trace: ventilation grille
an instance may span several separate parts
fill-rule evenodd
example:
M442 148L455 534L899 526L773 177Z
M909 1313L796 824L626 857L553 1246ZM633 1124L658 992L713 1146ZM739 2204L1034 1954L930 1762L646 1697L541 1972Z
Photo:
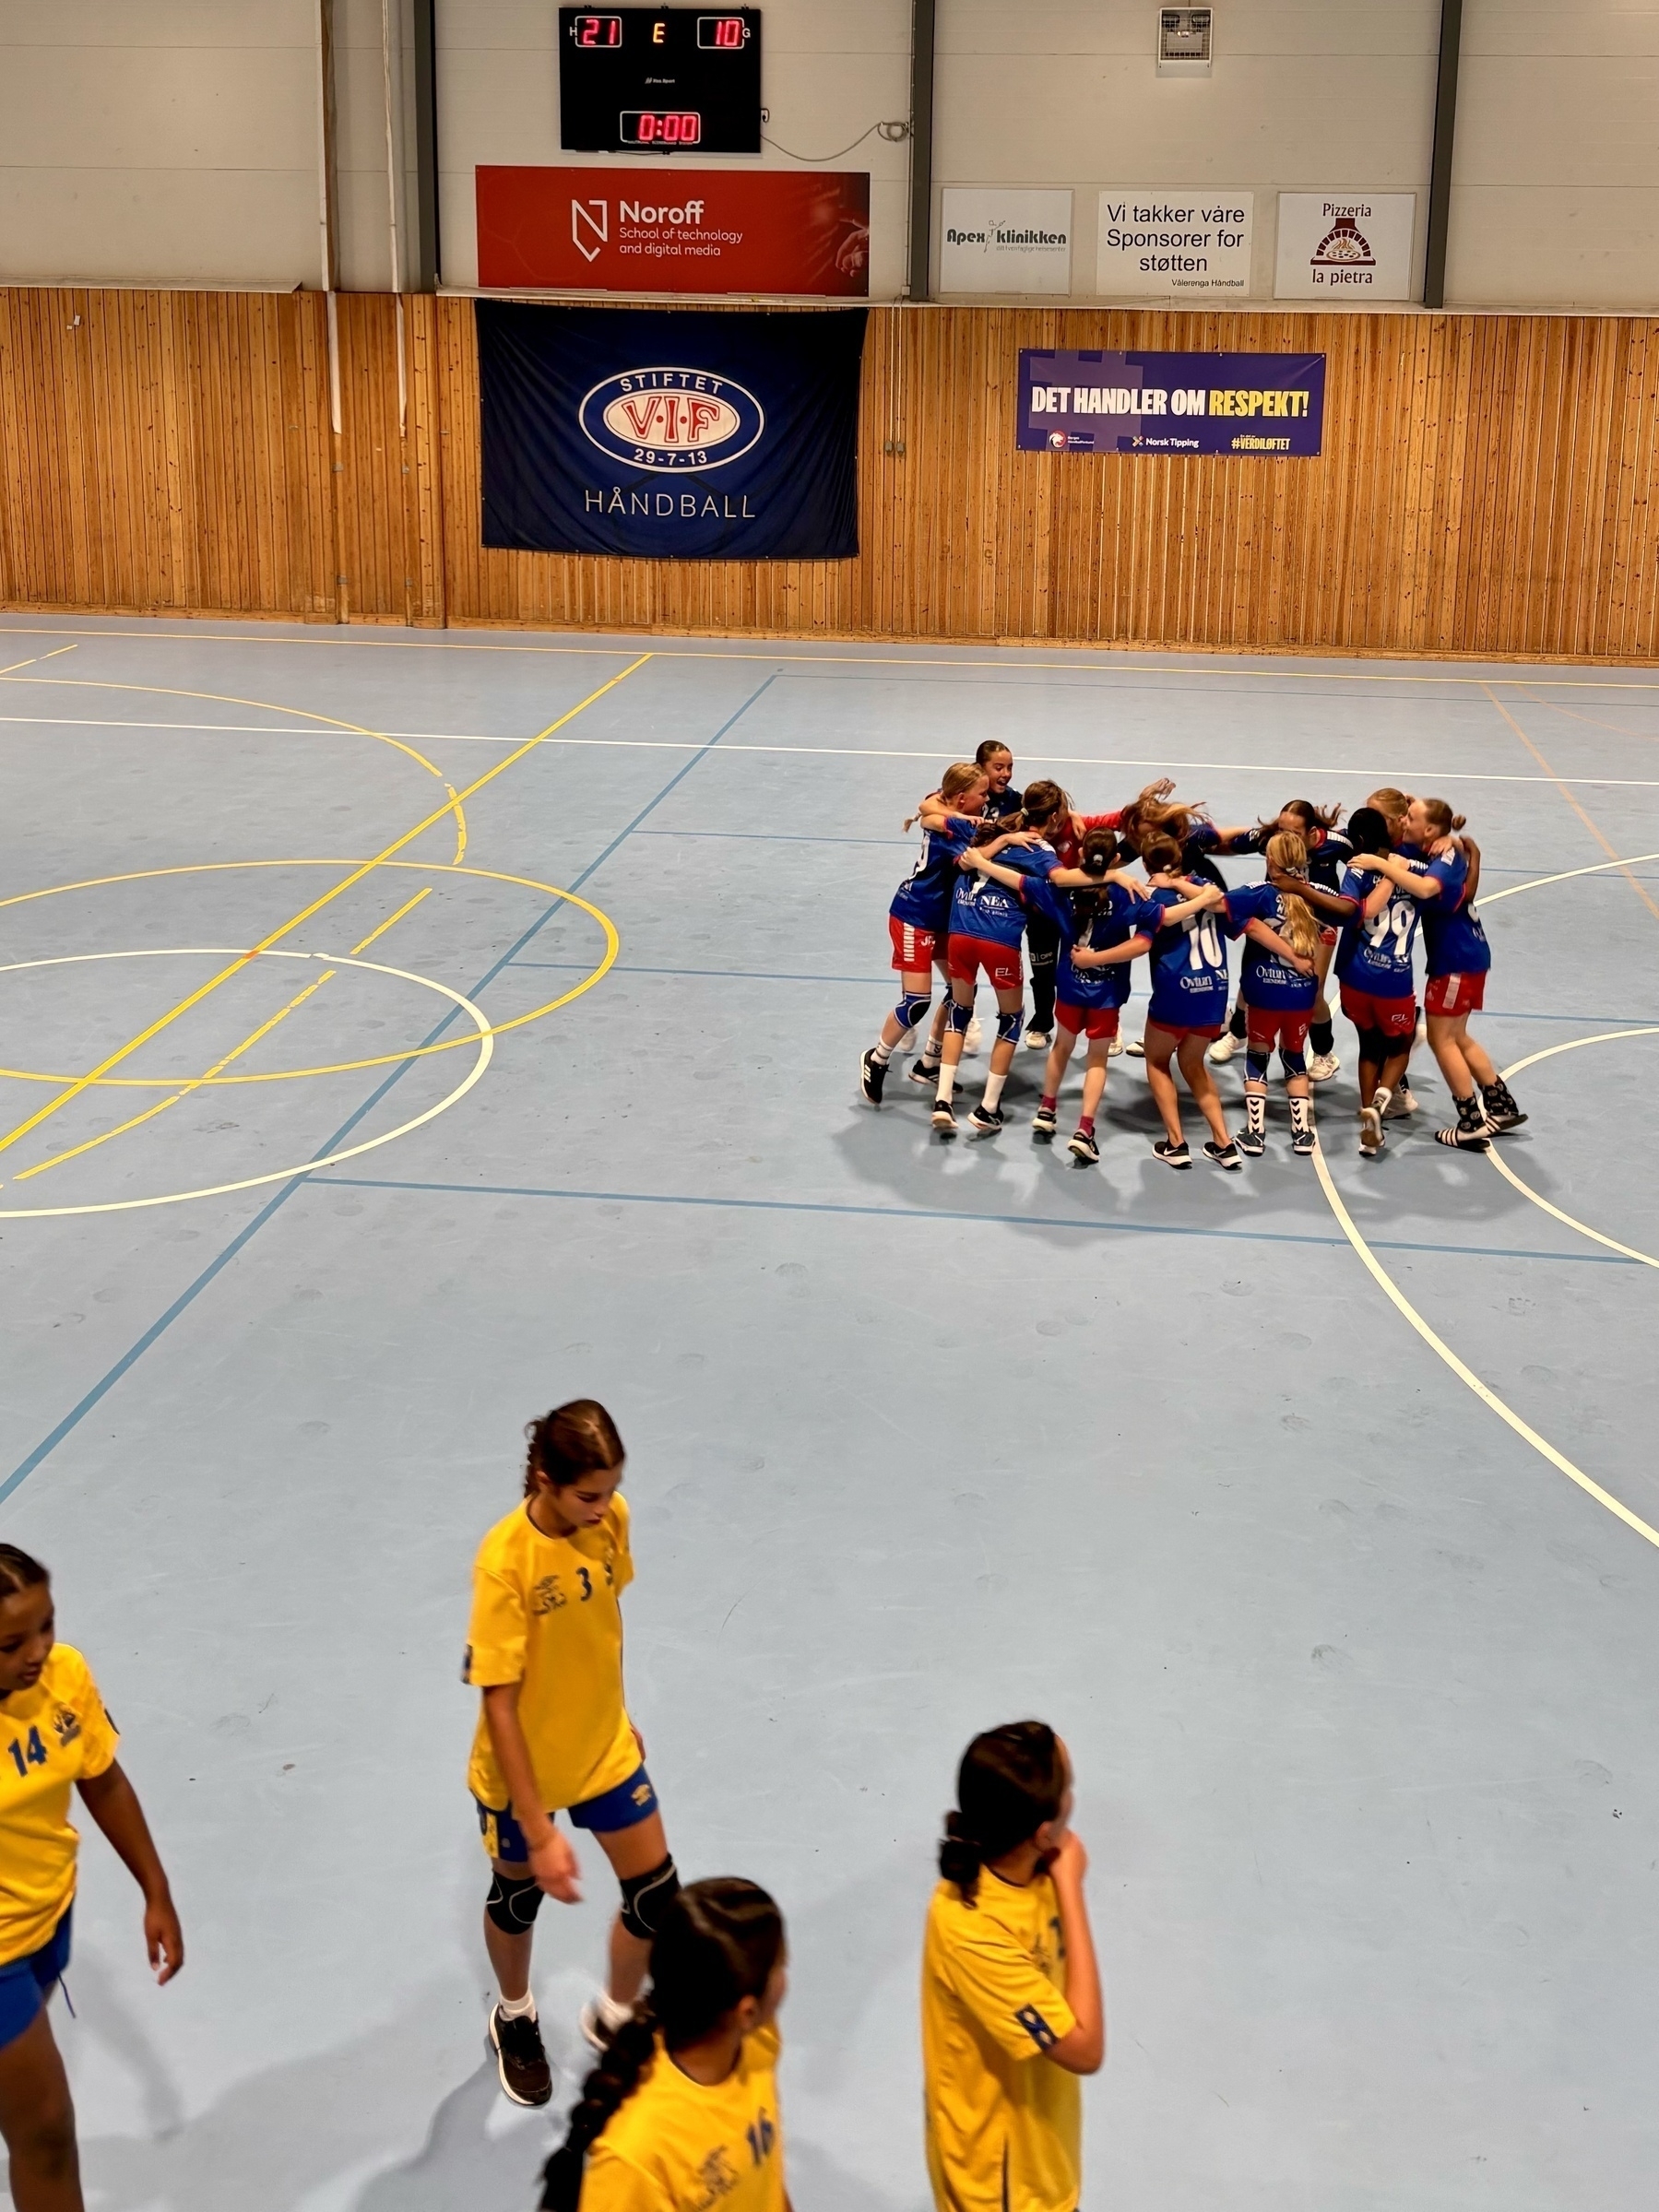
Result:
M1179 6L1160 8L1157 66L1159 75L1187 76L1211 73L1213 9L1205 6Z

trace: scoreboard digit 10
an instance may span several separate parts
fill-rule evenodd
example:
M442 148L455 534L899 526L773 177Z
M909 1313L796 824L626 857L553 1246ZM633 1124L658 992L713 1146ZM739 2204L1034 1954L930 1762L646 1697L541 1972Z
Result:
M712 13L688 7L628 7L609 10L559 9L561 142L564 150L739 153L761 152L761 10L750 6Z

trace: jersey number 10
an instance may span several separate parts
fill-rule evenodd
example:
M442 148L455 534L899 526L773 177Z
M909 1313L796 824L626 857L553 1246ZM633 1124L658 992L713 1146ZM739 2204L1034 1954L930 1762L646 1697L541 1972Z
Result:
M1188 917L1184 926L1189 937L1191 967L1195 970L1221 967L1223 961L1223 953L1218 931L1214 917L1208 914Z

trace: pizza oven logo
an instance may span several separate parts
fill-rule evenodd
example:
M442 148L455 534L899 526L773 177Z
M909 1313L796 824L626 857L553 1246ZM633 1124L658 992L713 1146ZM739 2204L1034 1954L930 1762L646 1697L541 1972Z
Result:
M661 472L704 471L725 466L751 451L766 428L764 408L752 394L729 377L684 367L649 367L610 377L595 384L579 403L578 422L587 440L610 458L622 464Z

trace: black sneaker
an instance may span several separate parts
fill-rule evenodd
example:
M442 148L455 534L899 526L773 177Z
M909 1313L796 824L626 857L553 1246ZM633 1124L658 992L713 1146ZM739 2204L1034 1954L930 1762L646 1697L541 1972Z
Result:
M1033 1118L1032 1132L1034 1141L1050 1144L1057 1134L1058 1122L1055 1111L1040 1106Z
M1213 1164L1225 1170L1235 1171L1242 1167L1242 1159L1238 1144L1230 1141L1223 1146L1212 1141L1206 1141L1203 1148L1205 1155Z
M957 1133L957 1125L954 1104L950 1099L936 1097L931 1118L933 1129L944 1139L954 1139Z
M498 2006L492 2014L489 2025L489 2040L495 2052L501 2087L509 2100L521 2106L533 2107L548 2104L552 2094L552 2077L537 2019L532 2015L506 2018Z
M1100 1155L1097 1142L1094 1134L1080 1128L1069 1141L1068 1150L1079 1165L1097 1165Z
M968 1118L971 1130L976 1135L986 1136L1000 1132L1004 1125L1004 1117L1001 1107L988 1108L982 1102L976 1106Z
M1317 1137L1314 1126L1308 1125L1293 1128L1292 1140L1292 1153L1298 1156L1310 1156L1317 1148Z
M1156 1141L1154 1146L1155 1155L1173 1169L1190 1169L1192 1164L1189 1147L1184 1140L1179 1142L1173 1142L1166 1138Z
M1265 1131L1256 1131L1247 1128L1237 1132L1234 1141L1235 1147L1239 1153L1247 1157L1260 1157L1265 1153Z
M930 1062L923 1059L913 1061L907 1073L907 1080L931 1094L936 1092L941 1064L938 1060Z
M1506 1085L1499 1083L1483 1092L1485 1126L1492 1132L1502 1132L1517 1128L1528 1120L1529 1117L1521 1110Z
M864 1098L872 1106L879 1106L883 1101L883 1092L887 1071L887 1063L879 1061L872 1047L863 1055L861 1060L861 1086Z

